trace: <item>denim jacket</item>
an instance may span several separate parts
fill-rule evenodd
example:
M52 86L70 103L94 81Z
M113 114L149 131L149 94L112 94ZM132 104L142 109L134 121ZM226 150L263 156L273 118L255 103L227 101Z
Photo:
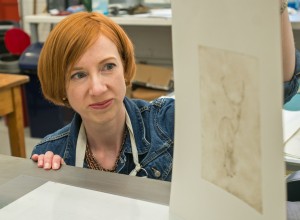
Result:
M142 168L137 174L137 176L147 176L148 178L171 181L174 139L174 99L170 98L160 98L155 100L150 103L142 100L129 99L125 96L124 104L131 121L137 147L139 160ZM79 131L81 124L81 118L76 112L72 122L59 130L45 137L39 144L34 147L32 154L43 154L50 151L61 156L67 165L75 166L76 150L76 145ZM131 145L129 135L127 135L119 159L116 170L117 173L125 174L129 174L135 167L133 160ZM87 167L85 163L84 163L83 167Z

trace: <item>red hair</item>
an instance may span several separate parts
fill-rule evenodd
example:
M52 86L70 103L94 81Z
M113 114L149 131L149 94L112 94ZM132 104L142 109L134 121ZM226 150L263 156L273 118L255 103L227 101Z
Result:
M93 12L79 12L68 16L56 25L49 35L43 47L39 58L38 67L38 75L45 98L58 105L65 105L64 99L66 96L66 77L75 64L91 45L97 40L100 35L103 35L110 39L116 46L124 66L124 76L127 87L133 78L136 70L133 45L129 38L121 27L109 18L101 14Z

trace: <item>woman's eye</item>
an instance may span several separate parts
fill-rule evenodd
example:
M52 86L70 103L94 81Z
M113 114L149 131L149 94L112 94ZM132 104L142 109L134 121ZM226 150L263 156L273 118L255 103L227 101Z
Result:
M102 70L105 71L109 71L113 69L115 66L116 68L116 64L112 63L107 63L109 64L105 64Z
M87 75L83 72L77 72L71 75L71 79L80 79L86 76Z

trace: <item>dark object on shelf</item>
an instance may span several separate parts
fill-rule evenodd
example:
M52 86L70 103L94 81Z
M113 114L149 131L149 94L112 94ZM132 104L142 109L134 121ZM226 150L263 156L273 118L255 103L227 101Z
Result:
M295 202L296 201L300 201L300 171L295 171L297 172L292 173L288 176L286 180L287 184L287 201Z
M125 8L121 8L117 6L113 6L109 7L109 11L111 15L116 16L121 15L125 13L126 14L132 15L137 14L143 14L148 13L150 12L150 8L141 4L139 4L137 5Z
M66 0L47 0L47 11L50 12L50 10L57 9L59 11L65 11L68 7L68 1Z

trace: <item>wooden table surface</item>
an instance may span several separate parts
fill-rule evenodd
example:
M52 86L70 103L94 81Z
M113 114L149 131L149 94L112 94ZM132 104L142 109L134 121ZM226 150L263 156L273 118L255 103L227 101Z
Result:
M6 89L7 89L24 84L24 83L29 82L29 77L25 75L12 74L0 73L0 91Z
M24 157L25 159L26 155L25 147L24 130L23 107L21 86L25 83L29 82L29 77L25 75L12 74L0 73L0 116L5 116L8 128L10 141L11 153L12 156Z

